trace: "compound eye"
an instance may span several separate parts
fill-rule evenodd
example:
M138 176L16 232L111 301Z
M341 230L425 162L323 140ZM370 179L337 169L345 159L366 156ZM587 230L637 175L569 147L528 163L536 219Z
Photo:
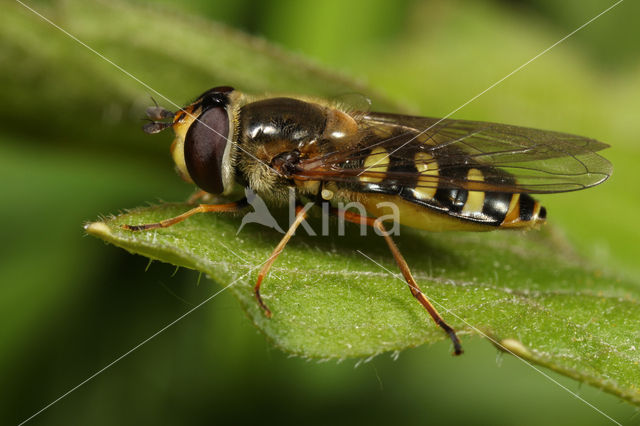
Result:
M224 190L222 173L224 152L228 141L229 125L229 117L224 107L214 107L202 113L189 128L185 137L184 150L185 161L189 175L200 188L212 194L221 194Z

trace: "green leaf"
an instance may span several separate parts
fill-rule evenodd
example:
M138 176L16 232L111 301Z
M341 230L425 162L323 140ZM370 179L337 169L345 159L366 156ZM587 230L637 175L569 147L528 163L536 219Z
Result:
M300 230L277 260L263 286L263 298L274 314L270 320L266 318L256 303L252 289L260 266L269 256L282 235L258 225L248 225L236 236L241 219L228 215L200 214L170 228L135 233L122 229L120 225L156 222L184 212L190 206L168 204L137 210L105 221L88 224L87 232L134 253L201 271L233 292L257 327L276 345L286 352L306 357L323 358L367 357L446 339L419 304L411 297L406 284L395 276L397 269L382 239L373 234L361 238L358 226L349 226L344 237L337 236L337 222L328 222L333 231L329 237L308 236ZM525 360L547 367L610 392L635 403L640 403L639 332L639 293L637 283L619 279L600 269L594 269L582 261L554 228L548 226L539 231L478 233L429 233L403 228L397 242L423 289L464 341L474 336L486 335ZM317 219L310 224L319 233L322 222ZM377 265L360 254L358 250L383 266Z

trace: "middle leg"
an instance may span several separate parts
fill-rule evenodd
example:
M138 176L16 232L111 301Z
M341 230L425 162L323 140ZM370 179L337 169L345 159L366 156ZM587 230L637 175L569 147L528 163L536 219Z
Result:
M266 316L270 318L272 314L270 310L263 301L260 293L260 289L262 282L276 259L280 254L301 223L307 218L308 207L312 206L306 207L299 205L296 208L296 214L295 219L286 233L263 266L260 271L254 289L254 293L259 304Z

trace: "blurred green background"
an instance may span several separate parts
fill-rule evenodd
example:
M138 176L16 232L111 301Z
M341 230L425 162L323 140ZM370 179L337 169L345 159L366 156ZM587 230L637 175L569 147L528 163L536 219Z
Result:
M193 191L172 172L168 135L149 137L138 129L151 92L17 3L4 5L0 23L0 73L3 83L0 106L0 180L2 186L0 280L0 423L12 424L23 420L218 290L220 286L190 271L153 263L83 235L83 222L150 202L183 200ZM606 8L614 2L533 0L507 1L234 1L88 2L70 1L30 1L26 3L180 105L212 86L229 84L246 91L282 91L336 96L355 90L372 97L375 109L395 109L432 116L445 115ZM384 424L466 423L471 424L605 424L608 420L516 359L500 356L492 346L479 338L465 343L466 356L449 358L446 343L404 351L396 361L385 355L354 368L356 360L322 363L291 358L270 346L248 321L232 296L224 293L34 419L33 424L192 424L233 423ZM639 183L636 163L640 158L640 57L638 53L640 4L628 0L454 115L458 118L503 122L587 135L613 144L604 154L615 164L612 180L592 190L543 198L552 222L560 227L581 253L603 268L636 278L640 276ZM636 408L602 392L550 373L554 378L624 424L640 424ZM260 38L247 38L233 28ZM272 49L264 40L280 45Z

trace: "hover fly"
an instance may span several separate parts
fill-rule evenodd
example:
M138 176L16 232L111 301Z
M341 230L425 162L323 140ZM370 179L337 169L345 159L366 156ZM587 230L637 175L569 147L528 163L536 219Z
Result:
M565 192L587 188L605 181L612 172L611 163L595 153L609 146L596 140L568 134L493 123L419 117L363 111L318 99L291 97L253 97L228 87L217 87L203 93L193 103L174 113L157 106L146 110L151 122L144 126L145 133L156 133L171 126L176 136L170 149L178 172L183 179L198 186L201 194L229 195L237 184L249 188L269 203L287 203L289 190L294 190L298 204L294 221L258 274L255 290L257 301L268 317L272 314L260 296L260 287L271 266L308 213L301 203L308 199L320 206L327 204L331 213L354 223L364 223L378 230L383 236L413 295L451 339L456 356L463 351L455 332L444 320L417 284L404 258L378 218L389 214L381 205L391 201L400 211L400 224L432 231L460 230L485 231L497 229L530 229L546 221L546 210L530 194ZM225 204L201 204L176 217L158 223L124 226L129 230L138 231L171 226L197 213L240 211L248 205L245 199ZM337 201L361 203L366 208L367 216L336 208Z

